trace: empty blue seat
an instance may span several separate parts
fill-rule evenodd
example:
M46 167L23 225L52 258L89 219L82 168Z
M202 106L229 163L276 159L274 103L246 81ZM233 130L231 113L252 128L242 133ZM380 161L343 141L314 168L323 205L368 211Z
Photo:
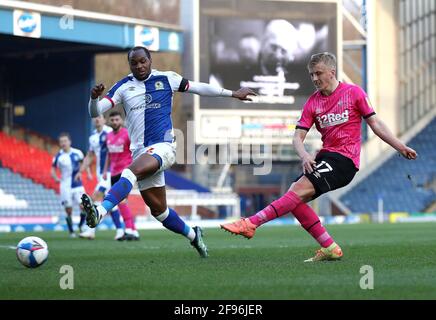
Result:
M52 190L47 189L41 185L36 184L32 181L17 174L7 169L0 167L0 187L6 194L10 194L15 196L17 200L26 200L28 204L28 208L0 208L0 216L32 216L57 215L64 211L60 203L59 196Z
M430 122L430 124L419 133L407 144L418 151L419 157L417 161L406 161L401 157L396 154L390 157L385 163L366 178L341 197L341 201L354 212L378 212L378 198L383 197L384 212L402 211L419 212L424 210L434 202L436 201L436 195L433 190L427 189L429 184L436 179L436 149L434 145L436 133L436 118ZM407 178L410 174L412 179Z

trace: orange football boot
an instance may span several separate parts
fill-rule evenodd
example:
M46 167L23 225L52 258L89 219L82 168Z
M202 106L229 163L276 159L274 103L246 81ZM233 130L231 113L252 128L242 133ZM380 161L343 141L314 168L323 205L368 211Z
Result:
M256 225L250 222L251 221L247 218L241 218L241 219L237 221L232 223L222 224L221 227L223 229L237 235L241 235L248 239L252 238L254 236L256 229Z

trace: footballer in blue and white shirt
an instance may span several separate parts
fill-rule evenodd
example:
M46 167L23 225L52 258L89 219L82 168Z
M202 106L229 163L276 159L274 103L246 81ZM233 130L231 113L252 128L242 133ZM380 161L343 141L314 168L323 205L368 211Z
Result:
M81 150L71 147L71 139L69 133L64 132L59 135L59 145L61 149L53 158L51 172L52 177L55 181L60 182L60 191L61 203L64 207L66 215L65 219L67 223L68 230L70 234L70 237L76 237L74 231L72 219L73 205L77 206L78 210L82 212L81 196L85 191L81 180L80 167L83 160L84 156ZM81 212L81 220L78 227L80 231L84 221L82 218L86 215ZM59 169L62 177L59 178L55 169Z
M88 195L84 194L81 199L87 215L87 225L94 229L104 216L115 206L128 196L133 187L137 183L145 203L149 206L151 214L168 229L184 236L191 241L191 244L203 258L208 257L207 248L202 239L202 232L200 227L191 227L184 222L173 209L168 208L166 204L164 171L174 163L176 158L176 150L171 115L173 104L173 96L175 92L188 92L204 96L219 97L231 97L243 100L252 100L249 96L255 94L250 88L243 88L233 91L200 82L190 81L172 71L159 71L151 68L152 58L149 50L144 47L134 47L128 52L127 56L131 73L116 83L100 101L99 96L106 90L103 84L96 85L91 91L91 98L88 105L90 115L94 118L117 105L122 103L126 116L126 124L129 134L133 161L129 167L123 170L121 177L111 188L104 199L101 205L96 206Z
M110 178L103 179L103 172L106 159L108 154L107 139L107 133L112 132L112 128L104 124L104 117L101 116L94 119L94 123L96 128L93 133L89 138L89 148L88 153L95 155L96 159L96 170L97 184L94 190L105 194L109 190L110 186Z
M80 198L84 190L80 176L76 177L80 168L80 164L83 160L84 156L81 150L68 146L64 146L54 157L52 163L52 168L58 168L61 174L60 181L60 192L62 205L67 208L71 208L75 205L79 206L81 202ZM59 138L62 140L63 136Z

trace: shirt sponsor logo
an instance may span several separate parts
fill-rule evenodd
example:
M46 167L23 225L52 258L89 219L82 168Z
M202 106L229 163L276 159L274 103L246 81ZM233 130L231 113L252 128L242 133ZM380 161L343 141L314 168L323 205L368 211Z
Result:
M148 104L146 107L146 109L156 109L161 108L161 104L159 103L151 103L153 104Z
M152 103L150 104L137 106L130 109L130 111L135 111L145 109L157 109L161 108L161 104L159 103Z
M316 118L321 128L338 125L339 124L347 122L349 119L349 112L350 111L346 110L342 113L337 114L333 113L325 114L321 116L317 116Z
M146 109L156 109L161 108L161 104L159 103L151 103L153 100L153 98L151 94L145 94L145 104L139 105L131 108L130 111L134 111Z
M124 150L124 145L120 144L122 145L112 145L110 144L108 145L109 153L122 153Z

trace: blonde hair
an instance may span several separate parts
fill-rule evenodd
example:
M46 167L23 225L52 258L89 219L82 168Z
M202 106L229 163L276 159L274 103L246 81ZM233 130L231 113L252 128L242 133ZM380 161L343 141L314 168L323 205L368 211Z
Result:
M310 60L307 66L309 68L311 68L318 64L322 62L324 64L332 69L336 70L337 67L335 55L329 52L321 52L323 53L318 53L311 56Z

